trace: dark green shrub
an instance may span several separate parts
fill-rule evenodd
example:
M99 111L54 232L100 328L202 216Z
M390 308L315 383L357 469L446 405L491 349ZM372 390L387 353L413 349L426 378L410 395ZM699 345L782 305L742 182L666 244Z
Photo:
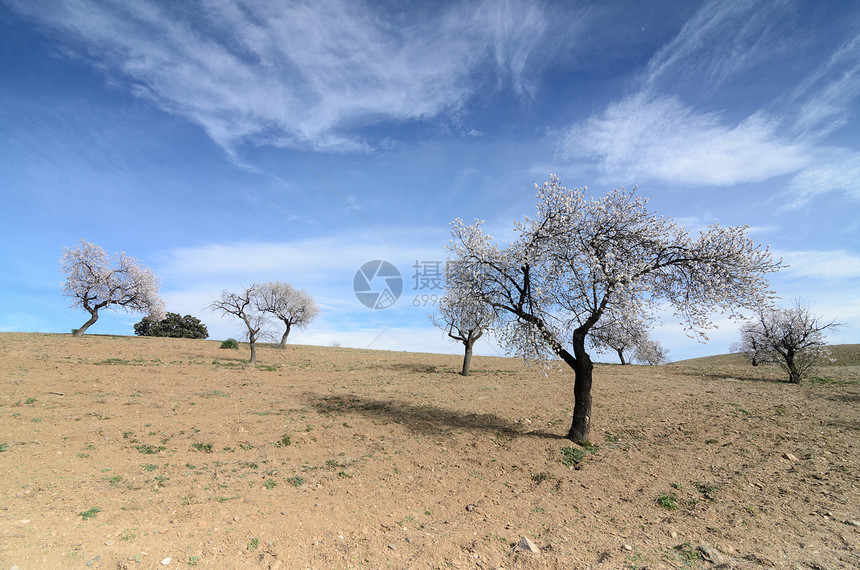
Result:
M239 347L238 343L234 338L230 338L221 342L220 348L225 349L238 349Z
M134 325L135 334L141 336L147 336L181 338L204 339L208 338L208 331L205 325L198 319L190 315L186 315L183 317L176 313L167 313L167 316L161 320L157 320L151 316L144 317L140 322Z

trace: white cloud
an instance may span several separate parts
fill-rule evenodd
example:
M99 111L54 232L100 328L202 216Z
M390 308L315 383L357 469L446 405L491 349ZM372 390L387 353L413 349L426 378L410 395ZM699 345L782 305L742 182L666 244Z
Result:
M814 151L815 159L800 172L793 176L785 190L788 200L783 206L782 210L794 210L806 204L813 199L829 193L838 193L853 201L860 201L860 152L837 148L819 148Z
M762 181L776 176L795 172L808 162L807 151L802 145L782 140L777 133L779 125L760 114L753 115L738 124L727 124L714 114L695 112L673 97L651 98L644 94L638 94L608 106L604 112L585 123L573 126L568 137L568 145L574 154L596 158L604 175L614 180L654 179L681 184L722 186L740 183Z
M379 10L370 4L334 0L326 3L280 3L227 0L205 3L203 9L140 0L132 3L106 4L85 0L37 2L14 0L15 9L46 27L56 30L78 55L103 69L109 80L160 107L203 126L212 139L229 151L242 142L297 146L319 150L349 151L368 150L368 143L353 134L353 128L386 120L418 120L456 111L494 76L510 82L521 93L530 91L525 66L539 42L547 19L540 9L527 2L492 3L425 8L418 13ZM492 66L489 74L482 68Z
M676 88L679 83L718 86L729 78L740 74L781 53L785 44L792 41L782 33L783 29L780 24L791 18L791 11L786 9L782 2L753 2L716 0L704 4L684 25L675 38L657 51L648 64L645 75L645 83L648 89L658 86Z
M801 277L807 279L827 280L832 279L847 279L860 278L860 256L844 250L837 250L833 251L774 251L774 257L782 257L784 262L790 266L783 272L792 277Z

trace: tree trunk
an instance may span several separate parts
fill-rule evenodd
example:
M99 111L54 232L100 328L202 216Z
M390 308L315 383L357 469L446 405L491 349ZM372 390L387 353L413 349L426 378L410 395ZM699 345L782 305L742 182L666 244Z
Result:
M789 383L799 384L801 381L801 373L797 369L795 364L794 357L795 356L793 351L788 351L785 357L786 362L789 373Z
M89 327L97 321L98 317L98 309L93 309L95 310L90 310L91 318L83 325L73 333L73 336L78 337L82 336Z
M575 400L572 423L567 438L578 444L584 444L588 442L590 433L592 401L591 391L593 370L593 363L585 350L585 336L587 331L580 328L574 331L573 340L574 358L570 358L569 353L564 360L574 371L575 380L574 387L574 396Z
M472 352L474 341L464 341L465 348L465 352L463 364L461 374L463 376L467 376L469 375Z
M286 348L287 339L290 332L291 327L288 323L285 331L282 336L281 340L279 344L279 348L284 349Z
M254 333L249 334L249 339L250 351L251 351L249 363L252 365L256 365L256 337Z
M620 360L621 365L626 365L627 363L624 358L623 351L622 349L616 349L618 355Z

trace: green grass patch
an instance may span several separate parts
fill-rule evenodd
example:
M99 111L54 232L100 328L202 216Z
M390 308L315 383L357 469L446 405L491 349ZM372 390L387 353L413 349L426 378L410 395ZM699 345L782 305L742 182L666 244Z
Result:
M677 496L673 493L661 493L656 500L657 504L664 508L668 510L677 510L678 506L677 501Z
M98 507L93 507L85 511L79 512L78 515L84 520L88 520L94 518L102 510Z
M212 453L212 443L203 443L197 442L190 445L192 448L198 451L206 453Z

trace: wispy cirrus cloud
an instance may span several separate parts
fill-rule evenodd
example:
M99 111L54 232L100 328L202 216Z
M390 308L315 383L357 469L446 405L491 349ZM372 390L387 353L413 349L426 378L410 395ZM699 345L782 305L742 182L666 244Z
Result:
M567 144L573 154L596 159L603 174L611 178L624 180L655 179L684 184L724 186L733 184L758 181L798 171L809 161L807 150L803 145L784 139L778 134L779 124L760 114L755 114L736 124L729 124L713 113L698 113L674 97L651 97L643 92L610 105L604 112L571 129Z
M522 94L530 91L527 63L540 42L548 18L539 7L527 2L488 3L424 8L421 13L375 9L372 3L337 1L321 3L281 3L220 0L194 5L142 1L114 4L86 0L11 1L15 10L57 34L66 44L65 50L102 69L108 80L163 109L201 125L213 140L228 150L242 142L288 145L312 150L363 151L372 144L355 134L355 129L375 122L419 120L454 112L486 85L488 76L509 82Z
M725 81L759 65L778 54L790 40L782 31L790 21L793 11L789 2L773 2L765 3L742 0L727 1L719 0L705 3L685 24L672 40L655 52L645 68L643 90L677 88L679 84L705 84L712 88L717 87Z
M788 276L795 277L810 278L819 280L844 279L860 279L860 256L845 250L819 251L808 250L806 251L775 251L773 255L782 257L783 261L790 266L784 271Z
M858 149L825 143L825 138L856 117L856 103L860 93L860 36L814 46L822 51L809 55L816 40L802 33L797 2L762 3L742 1L705 3L664 46L657 49L641 73L633 94L608 104L605 109L571 126L563 142L569 158L590 161L608 182L650 180L696 186L720 186L761 182L783 176L788 180L782 194L788 198L783 209L793 209L824 193L838 193L854 201L860 197L860 163ZM781 71L778 79L794 89L761 88L775 68ZM799 67L807 76L796 76L791 61L802 57L810 64ZM748 84L757 87L758 95L747 100L738 96Z

